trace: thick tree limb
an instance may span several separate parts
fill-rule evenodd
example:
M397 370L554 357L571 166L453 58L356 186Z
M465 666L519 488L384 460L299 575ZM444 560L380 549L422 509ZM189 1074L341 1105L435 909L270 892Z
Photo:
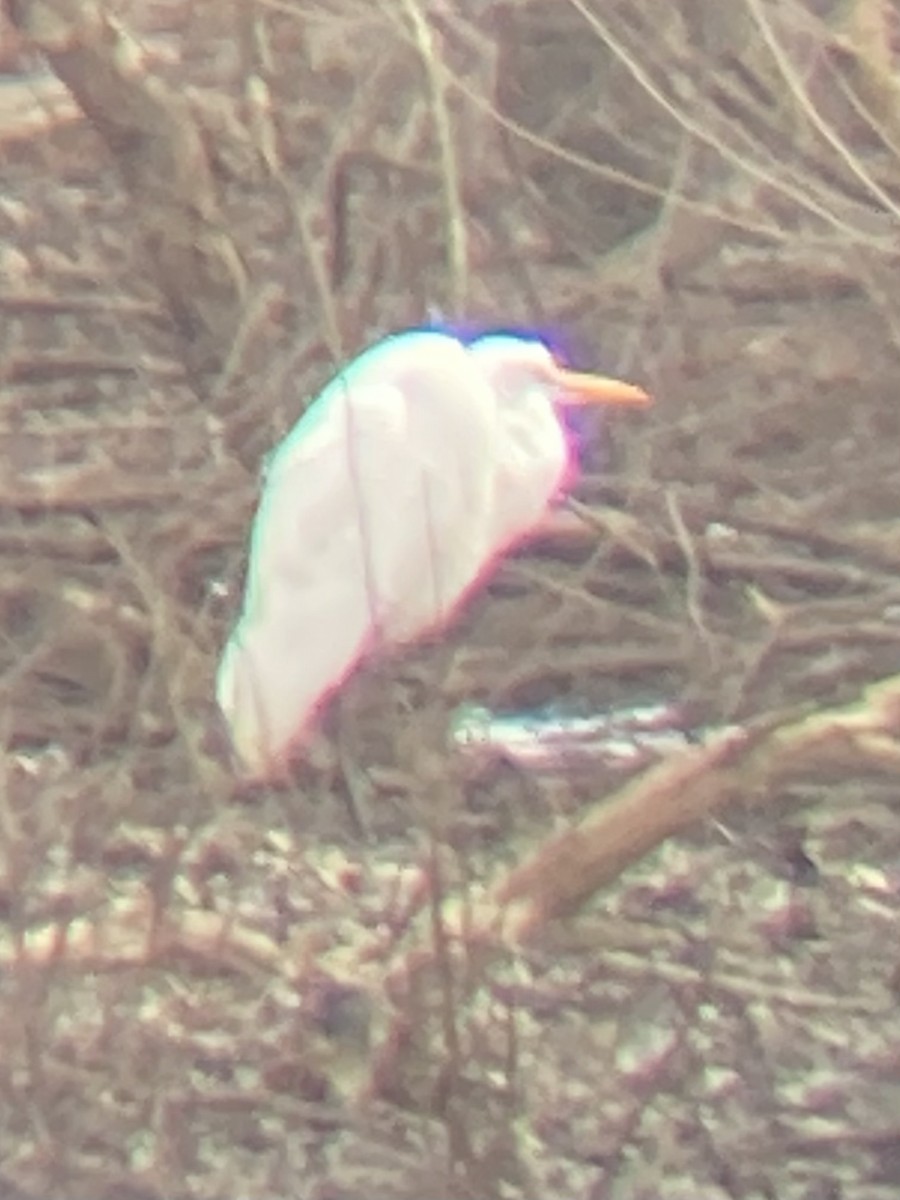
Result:
M125 29L108 15L97 0L7 0L9 18L25 39L41 52L112 153L134 204L135 223L142 249L176 323L190 345L189 363L193 369L217 368L238 329L245 278L241 258L223 222L218 189L200 129L187 102L141 68L140 51Z

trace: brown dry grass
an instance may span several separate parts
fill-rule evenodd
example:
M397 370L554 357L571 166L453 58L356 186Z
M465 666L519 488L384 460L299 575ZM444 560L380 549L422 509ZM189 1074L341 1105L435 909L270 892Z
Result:
M898 126L893 4L691 0L659 8L616 0L232 2L9 0L4 66L35 72L25 86L0 82L0 312L0 580L3 777L0 894L0 1182L29 1195L135 1197L623 1197L893 1197L900 1179L896 1093L898 938L897 684L869 685L900 672L896 253ZM575 356L641 378L659 399L651 418L616 425L608 460L587 474L578 497L595 537L508 563L449 638L355 679L333 715L321 762L284 790L249 794L232 779L210 694L215 660L234 610L259 460L338 363L385 330L423 320L432 307L482 320L564 328ZM740 721L747 730L639 777L537 783L507 773L467 782L445 747L446 714L462 698L518 706L569 693L601 704L653 693L689 699L709 720Z

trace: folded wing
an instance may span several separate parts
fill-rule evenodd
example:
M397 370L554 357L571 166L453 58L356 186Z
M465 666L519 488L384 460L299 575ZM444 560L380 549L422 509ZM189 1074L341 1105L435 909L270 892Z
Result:
M490 556L494 419L489 393L481 398L463 439L428 411L429 400L393 386L362 381L347 389L331 386L271 457L252 534L244 611L223 653L216 692L239 756L250 774L265 775L282 762L309 731L322 704L370 650L411 640L448 620Z

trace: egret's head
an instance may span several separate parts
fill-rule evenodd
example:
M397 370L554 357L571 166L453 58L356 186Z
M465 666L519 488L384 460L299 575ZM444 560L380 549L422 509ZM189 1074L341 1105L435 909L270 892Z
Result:
M492 334L475 339L468 347L499 394L513 400L538 394L555 405L563 408L590 405L645 405L651 399L644 390L634 385L608 377L570 370L560 365L546 344L536 338Z

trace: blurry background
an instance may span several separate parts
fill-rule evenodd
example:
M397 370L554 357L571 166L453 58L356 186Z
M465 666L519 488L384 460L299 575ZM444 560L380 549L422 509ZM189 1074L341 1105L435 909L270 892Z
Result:
M5 752L0 807L0 1193L48 1197L175 1198L672 1197L878 1200L900 1188L900 922L899 760L890 727L839 763L840 745L668 842L526 948L448 948L443 914L464 915L490 881L623 782L617 776L541 781L506 768L468 779L445 741L449 714L463 700L516 709L559 699L599 706L652 698L689 702L707 724L769 719L852 703L867 683L900 671L897 229L900 216L899 12L893 0L688 0L657 6L624 0L9 0L0 31L0 713ZM657 397L653 413L617 418L577 494L592 509L596 539L510 560L442 642L361 672L332 711L317 759L287 789L249 791L235 781L212 698L214 666L240 598L246 541L262 458L336 368L376 337L435 316L540 328L561 339L577 363L635 379Z

